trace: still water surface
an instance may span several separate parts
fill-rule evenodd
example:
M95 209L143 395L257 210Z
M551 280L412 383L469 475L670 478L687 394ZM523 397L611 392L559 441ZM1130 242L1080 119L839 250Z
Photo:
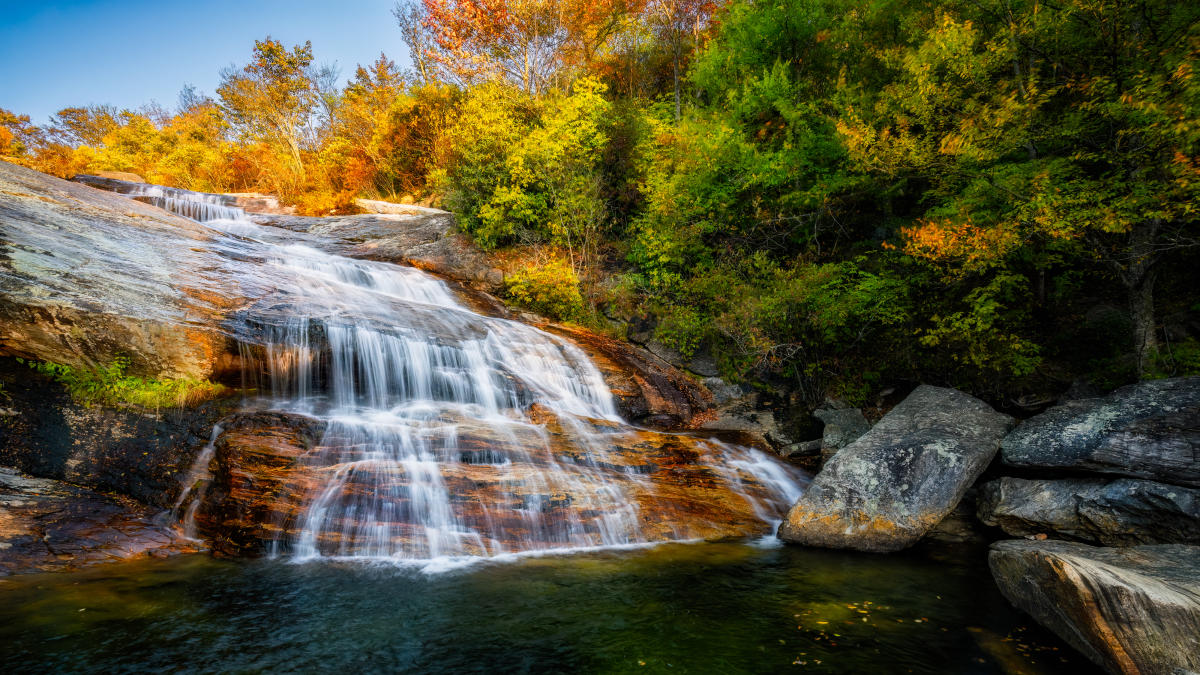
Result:
M1004 602L987 573L983 549L931 549L886 556L737 543L708 543L524 558L439 571L325 562L300 564L266 560L229 562L198 556L109 565L80 572L15 577L0 581L0 672L367 672L768 673L1091 673L1094 668Z

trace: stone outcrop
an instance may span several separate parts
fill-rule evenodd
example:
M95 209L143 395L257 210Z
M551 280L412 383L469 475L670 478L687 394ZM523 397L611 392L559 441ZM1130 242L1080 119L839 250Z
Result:
M822 461L826 462L831 458L841 449L849 445L868 432L871 427L860 409L835 404L821 407L814 411L813 415L824 423L822 436L821 453Z
M196 517L198 528L210 539L213 551L221 555L238 556L262 554L267 544L294 530L300 511L318 485L319 476L307 470L302 459L320 440L325 430L324 423L313 418L288 413L239 413L222 422L222 432L215 444L215 455L210 464L213 479L205 489Z
M778 534L785 541L815 546L882 552L900 550L913 544L956 507L963 495L990 462L1014 421L967 394L950 389L921 386L857 441L842 449L829 461L790 511Z
M1074 470L1141 478L1185 486L1200 487L1200 377L1146 381L1119 389L1106 397L1072 401L1024 421L1002 443L1002 457L1005 464L1026 468Z
M536 432L518 446L493 428L459 419L454 452L439 461L440 476L452 498L455 517L466 528L503 532L529 547L554 547L560 543L535 539L543 530L533 528L524 513L536 510L540 529L554 530L554 524L572 520L586 531L599 532L604 515L594 505L606 502L615 486L621 490L627 503L637 508L639 530L646 541L753 536L763 534L763 515L787 506L772 503L768 490L747 472L722 477L715 468L721 447L696 438L645 431L618 431L600 446L579 447L549 410L536 406L528 412L533 422L545 425L546 437ZM260 555L273 543L284 543L300 531L302 513L327 482L328 472L339 469L304 460L322 451L321 443L337 443L317 420L285 413L243 413L230 418L217 442L212 467L213 477L197 514L197 525L220 555ZM405 485L410 480L401 464L384 462L356 468L356 478L340 498L361 499L360 490L372 490L371 498L396 500L388 512L409 513L408 497L379 495L372 485ZM576 466L603 473L604 482L581 476L562 484L543 472L552 465L571 473ZM324 549L354 549L365 544L353 538L361 533L327 534L317 544ZM404 537L425 538L419 525L399 521L395 528ZM611 422L593 421L597 428L611 427ZM499 542L512 549L514 541Z
M1200 547L1177 545L1140 546L1128 548L1100 548L1072 542L1014 540L994 543L988 561L995 579L1005 597L1110 673L1149 675L1200 671L1200 648L1196 645L1200 630Z
M1007 533L1017 537L1042 535L1113 546L1172 543L1200 545L1200 490L1135 479L1085 479L1033 480L1006 477L981 485L978 516L986 524L1000 527Z
M130 358L130 371L138 375L205 378L229 365L226 338L216 327L224 311L239 303L238 292L207 271L221 267L218 258L203 246L211 233L201 225L147 205L0 161L0 354L78 366L110 363L118 354Z
M12 574L71 569L98 563L148 556L163 557L190 547L177 541L174 531L155 523L155 511L130 500L103 494L53 480L31 477L0 466L0 577Z

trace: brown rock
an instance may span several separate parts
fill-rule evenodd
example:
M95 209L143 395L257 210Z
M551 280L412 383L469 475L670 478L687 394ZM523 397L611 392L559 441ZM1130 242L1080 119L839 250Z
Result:
M691 437L644 431L620 432L611 422L592 421L597 428L615 431L604 447L580 448L549 410L536 406L528 412L532 420L545 425L546 437L528 431L517 448L511 438L471 420L456 420L456 446L440 463L441 478L452 499L455 520L464 527L494 534L507 548L562 546L559 540L538 538L556 531L554 523L578 522L585 531L599 531L604 514L592 506L605 501L605 484L618 486L639 514L639 535L647 541L758 535L764 532L763 511L781 513L786 504L774 503L768 490L751 475L739 472L724 478L715 469L719 447ZM298 535L303 512L328 482L329 471L338 470L339 438L321 438L321 422L280 412L235 415L218 441L212 481L196 519L203 533L212 538L214 550L227 555L258 555L275 543L284 543ZM410 479L401 465L386 462L355 468L355 480L345 486L339 500L387 499L394 514L411 513L404 487ZM324 551L352 551L364 543L327 530L317 545ZM399 521L388 525L408 542L419 546L424 534L418 523ZM559 472L588 471L562 485L546 478L551 465ZM539 513L536 526L528 519L530 511Z
M105 495L49 479L34 478L0 466L0 575L72 569L99 563L148 556L161 557L193 548L178 541L170 529L156 524L151 510L129 500Z

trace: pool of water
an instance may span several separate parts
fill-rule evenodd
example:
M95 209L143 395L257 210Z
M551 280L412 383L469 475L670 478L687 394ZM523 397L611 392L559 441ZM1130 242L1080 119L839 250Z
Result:
M108 565L79 572L11 577L0 582L0 672L227 672L282 671L459 673L463 672L924 673L1091 673L1094 668L1003 601L987 572L984 549L928 548L899 555L881 556L740 543L708 543L525 558L438 571L323 562L296 564L279 561L219 561L202 555Z

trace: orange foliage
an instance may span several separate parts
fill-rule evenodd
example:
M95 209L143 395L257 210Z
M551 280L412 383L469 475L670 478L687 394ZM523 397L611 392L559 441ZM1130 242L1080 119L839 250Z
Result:
M968 218L960 222L952 219L928 220L918 220L914 226L900 228L906 240L903 249L906 254L940 264L953 262L965 270L974 270L987 267L997 262L1020 244L1019 235L1004 226L979 227Z

